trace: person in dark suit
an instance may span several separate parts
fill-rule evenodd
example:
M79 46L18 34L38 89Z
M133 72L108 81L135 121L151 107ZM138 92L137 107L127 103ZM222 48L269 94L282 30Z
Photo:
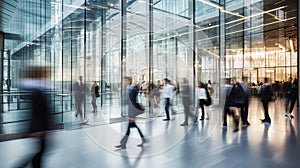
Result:
M284 99L285 111L285 116L288 117L289 117L289 107L291 100L291 91L292 81L292 77L290 77L289 76L288 81L284 82L283 87L283 95Z
M233 87L233 85L231 83L231 78L226 78L225 81L225 85L223 87L224 96L222 100L224 104L223 115L223 127L227 127L227 116L228 116L230 112L228 107L225 105L227 104L225 104L228 97Z
M137 146L142 146L146 141L145 137L144 136L139 128L136 124L135 120L136 116L142 113L140 106L137 100L137 98L139 91L138 87L136 85L132 85L132 78L130 77L124 77L123 82L127 89L127 93L126 97L127 103L128 121L128 124L127 131L124 137L121 139L120 144L121 145L114 146L117 148L126 149L126 145L130 134L130 128L136 128L138 131L142 140L142 143Z
M92 86L90 92L92 99L91 103L93 107L93 113L97 113L97 106L96 101L97 97L100 97L99 90L99 86L98 86L96 81L94 81Z
M246 82L247 81L247 77L243 76L242 78L242 82L239 83L241 88L240 91L240 98L242 101L242 103L240 105L241 111L241 115L242 125L244 126L248 126L251 124L248 121L248 111L249 103L250 91Z
M238 111L240 96L240 91L238 85L239 84L233 84L232 87L228 86L227 87L227 97L226 97L224 110L225 110L227 115L231 116L233 120L235 128L234 128L233 132L237 132L239 129L239 123L240 117L239 119ZM226 125L227 127L227 122Z
M38 143L39 143L37 152L32 159L31 162L33 168L40 168L42 165L42 156L46 149L46 140L47 132L49 129L49 114L51 106L47 96L46 91L50 89L47 83L47 80L50 74L50 70L48 67L38 66L30 66L23 71L24 75L23 76L21 89L23 89L29 92L29 98L31 106L31 119L30 124L29 137L38 139ZM26 161L22 167L26 167L28 163Z
M267 82L269 82L269 79L268 78L264 78L264 82L262 86L261 87L261 100L263 105L264 111L264 116L265 118L260 120L264 123L270 124L271 123L271 119L269 115L268 106L269 103L271 99L271 85Z
M289 119L291 119L295 117L292 114L294 107L298 99L298 80L299 79L295 78L290 88L291 93L290 96L290 103L291 101L288 115Z
M195 123L197 121L197 117L192 114L190 110L190 106L192 103L192 89L190 85L188 84L188 80L185 78L183 78L182 84L180 88L182 98L182 102L184 109L184 113L185 119L183 123L179 126L187 126L188 124L188 119L190 115Z
M76 112L75 116L76 118L79 114L81 124L82 123L84 123L88 120L84 120L83 117L83 109L82 111L83 105L85 94L85 85L83 81L83 76L79 76L79 81L76 81L73 86L74 96L75 100Z

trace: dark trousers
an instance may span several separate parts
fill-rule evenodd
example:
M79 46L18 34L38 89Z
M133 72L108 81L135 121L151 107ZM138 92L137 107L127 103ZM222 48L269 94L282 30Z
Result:
M188 104L184 104L183 107L184 107L184 111L185 119L184 123L188 123L188 120L189 116L193 118L194 119L197 117L193 115L190 110L190 105Z
M39 149L37 153L36 153L32 159L28 159L27 161L27 159L21 163L16 163L18 164L14 167L22 168L27 167L30 162L31 162L32 168L41 168L42 166L41 164L42 160L42 156L46 149L46 144L44 136L43 138L39 138L38 141Z
M137 126L135 122L129 122L127 129L126 135L128 135L129 137L130 133L130 128L134 128L135 127L138 131L141 137L143 138L144 137L141 131L138 126Z
M227 117L230 113L230 112L228 107L224 107L223 112L223 124L227 124Z
M81 119L83 117L82 110L84 100L84 96L80 96L82 95L78 96L76 94L75 98L75 102L76 112L76 116L79 115Z
M34 156L32 160L32 164L33 168L40 168L41 166L41 164L42 156L45 150L45 140L46 139L42 138L40 140L40 149L38 153Z
M92 95L92 101L91 102L93 107L93 111L96 112L97 108L96 100L96 96L94 95Z
M204 107L205 101L205 99L199 99L199 105L201 109L201 119L204 119L205 115Z
M268 108L268 104L270 103L266 102L263 102L263 106L264 110L265 120L271 120L269 115Z
M248 121L248 106L250 105L247 104L242 105L240 106L241 110L241 117L243 124L246 124Z
M167 119L170 119L169 111L170 103L170 98L165 98L165 110Z
M290 103L291 101L290 106L289 112L292 113L293 111L293 109L295 105L297 98L294 98L294 97L290 99Z

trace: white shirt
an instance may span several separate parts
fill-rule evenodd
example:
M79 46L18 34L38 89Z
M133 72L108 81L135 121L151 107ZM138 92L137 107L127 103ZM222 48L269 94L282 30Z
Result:
M206 101L207 97L205 88L196 88L196 95L198 99L205 99Z
M174 86L169 84L165 84L163 88L163 97L166 98L170 98L172 101L173 97L173 94Z

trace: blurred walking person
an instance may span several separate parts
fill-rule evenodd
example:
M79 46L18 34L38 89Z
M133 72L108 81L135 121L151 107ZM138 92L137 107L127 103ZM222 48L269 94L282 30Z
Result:
M124 77L123 82L127 89L126 100L127 104L128 120L128 124L127 131L124 137L121 139L120 144L121 145L114 146L117 148L126 149L126 145L130 134L130 128L135 128L137 129L142 140L142 143L137 146L142 146L146 141L145 137L144 136L139 128L136 124L135 119L136 121L136 116L144 112L143 111L143 110L138 102L137 98L138 96L139 91L137 86L132 84L132 78L130 77Z
M290 77L289 76L288 81L284 82L283 87L283 95L284 99L285 111L285 116L289 118L290 117L289 115L289 111L290 107L289 109L291 102L291 95L292 97L291 91L292 81L292 77Z
M225 81L225 85L223 86L224 98L222 101L224 101L223 104L224 102L223 117L223 127L227 127L227 116L229 115L230 111L229 112L229 107L227 107L225 103L226 103L226 99L227 100L230 93L233 87L233 85L231 83L231 78L226 78Z
M237 132L239 129L239 120L238 109L239 93L238 84L233 84L232 87L228 86L227 87L227 98L226 96L224 111L226 111L226 115L227 115L231 116L234 124L234 128L233 132ZM227 126L227 119L226 121L226 125L223 124L223 126Z
M268 124L272 123L271 122L271 119L269 115L268 106L271 99L271 85L267 82L269 82L269 79L268 78L264 78L264 82L261 88L261 100L263 105L264 111L264 119L261 119L262 122Z
M173 100L173 96L174 86L170 84L170 80L167 78L164 79L163 94L163 98L164 98L166 118L162 120L165 121L169 121L170 119L170 113L169 115L170 106Z
M208 99L207 93L207 89L204 83L200 82L198 82L198 87L196 89L196 96L198 99L198 105L197 112L200 106L201 111L201 115L200 120L204 120L205 116L205 110L204 105L206 104L206 100Z
M248 114L249 102L250 94L250 90L246 82L247 82L247 77L243 76L242 78L242 82L239 83L240 87L241 87L240 91L239 95L240 93L240 101L241 115L242 125L245 126L250 126L250 124L248 120Z
M93 113L97 113L97 102L96 104L97 97L100 97L99 90L99 86L98 86L96 81L94 81L92 86L90 92L92 99L91 103L93 107Z
M291 119L295 117L292 114L293 110L295 105L298 100L298 80L299 79L295 78L290 88L291 93L290 96L290 102L289 113L287 115L289 119Z
M182 98L182 102L184 109L184 113L185 119L183 123L179 126L187 126L188 124L189 115L192 118L195 123L197 121L197 117L192 114L190 110L190 107L192 103L192 89L190 85L188 84L188 80L185 78L183 78L182 84L180 88Z
M80 119L80 123L84 124L85 123L88 121L84 119L83 112L83 106L85 94L85 85L83 81L83 76L79 76L79 80L74 83L73 88L75 101L76 111L75 117L77 118L79 114Z
M31 160L31 164L33 168L38 168L42 167L42 157L46 149L46 142L47 132L49 129L49 114L51 105L47 95L45 92L50 90L50 86L48 83L48 79L50 75L50 70L48 67L40 66L30 66L25 69L22 73L22 84L21 88L29 92L30 92L29 97L30 102L31 106L31 115L32 115L30 123L30 135L28 136L38 139L38 147L37 152ZM22 167L25 167L30 163L26 162Z

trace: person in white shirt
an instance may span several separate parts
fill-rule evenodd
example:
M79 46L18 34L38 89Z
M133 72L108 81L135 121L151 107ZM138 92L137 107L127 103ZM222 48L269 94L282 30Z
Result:
M205 84L201 82L198 82L198 87L196 89L196 96L198 99L198 106L197 110L200 106L201 110L201 116L200 120L204 120L205 112L204 107L206 99L207 101L207 96L206 91Z
M173 98L173 94L174 86L170 85L170 82L168 78L165 78L164 81L163 93L163 97L165 101L165 106L166 118L162 120L165 121L169 121L170 119L169 109L170 105L172 102Z

